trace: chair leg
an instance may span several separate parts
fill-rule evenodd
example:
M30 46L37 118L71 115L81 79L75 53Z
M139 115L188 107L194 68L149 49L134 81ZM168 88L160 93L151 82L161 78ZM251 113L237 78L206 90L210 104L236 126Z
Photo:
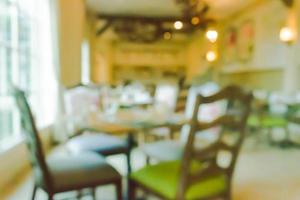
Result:
M130 174L132 170L131 165L131 152L134 146L134 142L133 133L129 133L128 138L127 136L128 150L126 153L127 164L127 168L128 174Z
M48 200L54 200L54 198L52 194L48 194Z
M129 150L126 154L127 167L127 171L128 175L130 174L132 170L131 165L131 151Z
M82 191L80 190L77 191L76 199L80 199L82 196Z
M122 180L120 180L116 182L116 188L117 200L122 200Z
M150 165L151 161L150 158L150 156L146 155L146 165Z
M288 142L290 139L290 132L288 126L286 126L284 128L285 134L285 138Z
M91 195L93 200L96 200L96 188L92 188Z
M30 199L35 200L36 193L38 188L36 187L38 186L34 185L32 196L32 198Z
M267 135L268 133L268 139L270 144L273 145L274 145L273 137L271 136L273 136L272 133L272 128L268 128L267 131L268 131Z
M225 197L225 200L231 200L231 194L229 193L227 193Z
M128 200L135 200L136 198L136 186L134 182L130 180L128 182L128 189L129 187L128 192Z

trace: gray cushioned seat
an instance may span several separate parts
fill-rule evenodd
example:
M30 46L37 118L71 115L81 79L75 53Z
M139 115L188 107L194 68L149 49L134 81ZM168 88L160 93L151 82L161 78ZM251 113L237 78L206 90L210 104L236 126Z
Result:
M184 147L181 143L169 140L162 140L164 141L160 141L152 143L146 144L143 146L142 147L142 151L148 156L152 158L154 158L158 160L163 161L177 160L181 158L183 154Z
M69 140L66 145L68 149L72 151L73 152L90 151L99 153L103 155L109 155L113 154L122 153L128 151L128 144L126 140L118 138L117 137L102 133L93 133L89 132L75 137Z
M164 137L166 138L170 136L170 129L165 127L160 127L162 128L156 128L149 131L149 134L154 135L160 137Z
M185 144L183 142L171 140L162 140L157 142L149 143L147 144L142 147L142 151L148 156L161 161L171 161L181 159L183 155L184 147ZM197 133L196 136L195 144L195 148L200 149L204 148L208 146L217 140L219 135L217 131L219 130L217 129L211 129L211 131L202 132Z
M66 156L62 155L52 157L47 160L47 164L52 178L53 183L55 192L65 191L70 190L77 189L83 187L93 186L97 186L98 184L108 182L114 180L119 180L121 177L119 173L112 167L107 163L103 157L95 153L89 152L84 153L69 155Z

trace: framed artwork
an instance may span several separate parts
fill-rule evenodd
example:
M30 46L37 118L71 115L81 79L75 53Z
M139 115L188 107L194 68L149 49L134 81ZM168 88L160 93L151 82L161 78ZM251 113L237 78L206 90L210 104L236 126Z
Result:
M225 33L224 44L224 58L223 58L225 63L228 64L233 62L236 61L237 55L237 43L238 33L236 27L229 27Z
M238 40L238 59L243 62L245 62L252 58L253 57L254 49L254 40L255 35L254 24L252 20L248 20L241 24L238 35L239 35Z

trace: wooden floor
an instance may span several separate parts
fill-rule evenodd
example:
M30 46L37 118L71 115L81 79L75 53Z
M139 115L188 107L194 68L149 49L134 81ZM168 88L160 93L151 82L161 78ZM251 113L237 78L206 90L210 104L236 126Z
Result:
M234 188L233 194L234 200L300 200L300 149L296 149L290 148L286 149L282 149L278 147L259 146L248 145L248 148L244 147L238 162L235 175L233 188ZM10 195L7 197L0 197L1 200L29 200L32 189L32 179L30 174L21 180L24 180L14 189L10 189ZM114 194L114 188L110 186L98 188L97 194L98 200L111 200L115 199ZM110 157L109 161L122 173L125 173L125 158L121 156ZM133 154L133 164L135 169L141 167L144 163L144 157L137 149ZM42 191L40 191L36 199L41 200L46 199ZM64 194L61 198L72 197L72 194ZM89 200L88 196L82 199Z

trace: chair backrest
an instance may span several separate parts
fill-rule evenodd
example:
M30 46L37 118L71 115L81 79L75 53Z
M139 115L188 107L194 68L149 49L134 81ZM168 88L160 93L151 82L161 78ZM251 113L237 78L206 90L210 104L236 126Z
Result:
M176 101L176 93L177 91L176 84L165 84L164 83L156 85L154 97L155 104L161 104L165 106L167 106L172 110L174 109Z
M154 98L155 96L156 84L152 83L147 83L149 84L145 84L145 88L147 92L148 90L150 97Z
M207 96L209 96L216 93L216 92L220 90L219 86L215 83L213 82L209 82L201 85L194 85L189 89L189 93L187 99L185 110L185 117L190 120L191 119L196 118L200 121L210 121L223 114L226 110L227 105L226 102L215 102L201 105L201 110L199 110L199 105L196 105L198 95ZM203 135L205 134L200 135L201 141L205 140L205 144L207 139L211 139L216 137L217 136L219 132L219 128L214 128L206 131L209 134ZM184 145L187 141L189 133L189 125L184 125L180 133L180 142L184 143ZM193 116L195 111L198 111L197 115Z
M196 102L196 109L194 110L193 117L190 123L190 130L187 143L186 143L180 174L180 180L178 184L178 188L177 199L184 199L184 196L191 186L207 179L219 175L224 176L227 181L228 191L230 191L232 176L239 150L243 141L245 133L246 122L251 108L252 94L244 91L240 88L236 86L228 86L217 93L213 95L205 97L198 95ZM202 105L209 104L215 102L223 101L227 101L228 108L225 114L209 122L199 122L197 118L198 112ZM196 147L195 142L196 134L201 134L201 132L214 127L221 127L221 132L217 140L215 141L207 147L200 149ZM201 163L201 167L197 168L193 167L199 163ZM225 157L227 159L221 159Z
M100 87L99 87L80 84L73 86L66 89L64 93L64 97L66 108L67 115L68 114L75 115L79 115L84 113L85 112L93 106L98 106L99 102Z
M100 91L103 86L89 85L78 84L76 85L65 89L64 94L64 101L65 113L64 113L66 121L65 120L64 125L67 131L67 136L71 136L79 131L86 126L88 115L92 110L98 109L100 101Z
M14 88L13 91L17 106L20 112L22 125L22 128L24 132L27 145L29 152L30 160L35 178L36 184L42 187L48 191L51 189L52 183L51 178L45 159L42 147L42 144L40 139L38 133L32 113L24 92L20 89Z
M178 88L178 92L175 108L175 112L184 112L185 110L188 97L190 87L192 86L188 84L179 84Z

